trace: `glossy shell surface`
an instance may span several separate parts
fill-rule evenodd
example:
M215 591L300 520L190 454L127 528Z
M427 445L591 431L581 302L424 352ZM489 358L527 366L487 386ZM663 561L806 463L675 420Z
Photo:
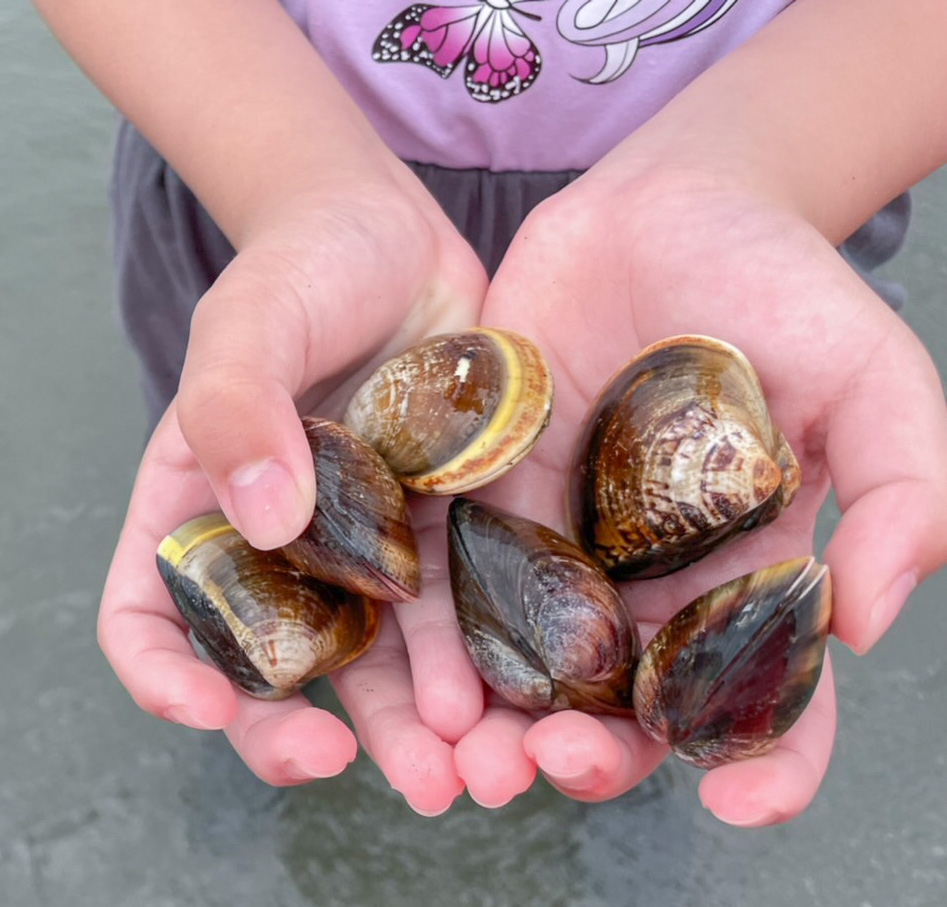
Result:
M491 329L472 329L464 332L431 337L381 365L353 396L342 421L380 453L405 487L426 494L457 494L477 488L499 477L527 454L549 421L553 391L551 374L536 346L515 333Z
M262 552L252 548L219 513L191 520L163 540L157 552L158 569L177 607L210 658L226 676L251 695L265 699L281 699L292 694L311 679L340 667L364 652L375 638L378 625L378 605L368 598L330 586L299 572L278 552Z
M797 719L809 701L821 673L831 614L831 583L827 568L806 557L759 570L720 586L689 604L661 629L645 649L635 678L634 703L639 723L654 738L668 743L679 757L696 766L708 768L768 752Z
M306 417L303 422L313 455L317 488L316 507L309 527L298 539L283 548L283 553L299 570L324 581L379 600L407 600L417 597L420 589L420 570L416 543L402 488L382 458L368 445L343 426L327 420Z
M799 465L784 438L771 421L758 378L746 358L738 349L710 337L686 336L666 339L643 350L607 385L591 409L574 460L569 506L576 536L615 580L663 575L695 561L735 535L774 519L790 502L800 482Z
M548 527L484 504L460 498L451 503L448 521L450 576L457 616L469 654L485 682L516 707L543 710L575 708L593 712L630 714L634 669L641 650L637 632L614 585L582 551Z

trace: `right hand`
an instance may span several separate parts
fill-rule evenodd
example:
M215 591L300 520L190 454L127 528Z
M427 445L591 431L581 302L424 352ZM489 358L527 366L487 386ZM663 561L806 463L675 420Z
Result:
M334 716L311 707L301 693L279 703L257 701L233 687L216 669L198 660L187 639L187 630L155 570L155 549L163 536L193 516L219 508L253 545L267 550L292 540L309 524L316 493L311 454L296 411L338 418L353 389L377 363L426 335L475 325L487 282L480 263L421 185L407 170L296 202L251 237L196 308L179 391L154 433L143 457L103 595L98 626L101 649L136 703L149 713L196 728L223 729L239 756L257 776L274 785L286 785L337 774L356 756L353 732ZM387 610L379 640L362 658L336 673L332 681L363 745L390 782L419 813L434 814L444 811L464 786L454 770L451 745L480 718L480 684L462 648L456 627L439 619L447 595L446 571L436 568L419 601L398 608L418 662L436 667L414 678L424 700L416 704L404 637ZM443 555L443 506L423 500L412 512L424 562ZM423 724L417 708L429 714Z
M568 526L565 497L578 436L591 403L610 377L647 344L678 334L712 335L742 348L758 374L774 419L799 459L803 481L791 506L769 527L734 540L698 562L671 575L630 584L629 602L644 643L688 602L721 583L771 564L812 553L814 522L831 480L842 516L822 557L832 573L832 634L861 654L885 633L915 583L947 563L947 410L938 374L920 342L839 256L833 245L797 213L711 172L647 167L636 174L631 157L598 165L531 212L504 258L482 309L483 323L529 335L545 353L556 382L556 406L545 434L525 462L482 493L485 500L560 530ZM497 702L454 750L470 796L484 805L501 806L528 787L537 769L565 795L588 803L612 799L634 786L658 764L668 750L650 739L635 720L565 711L538 717ZM820 681L799 721L764 755L712 768L700 781L700 802L722 821L747 828L788 821L808 806L827 770L835 729L835 693L828 659Z

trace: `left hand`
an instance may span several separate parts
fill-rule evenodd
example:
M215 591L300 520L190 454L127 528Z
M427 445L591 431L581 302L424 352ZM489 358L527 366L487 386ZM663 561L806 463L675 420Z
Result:
M180 389L155 431L144 454L103 593L98 625L99 641L118 678L141 709L164 719L206 730L222 729L247 767L270 785L289 785L337 774L356 756L356 737L392 785L419 814L442 813L463 789L454 767L451 743L474 723L482 710L479 686L455 630L428 621L430 596L438 597L438 582L426 583L421 599L396 608L402 631L389 607L384 605L380 638L364 656L333 673L331 679L353 727L309 703L301 693L278 702L253 700L193 653L186 626L155 570L155 551L163 536L194 516L221 509L246 539L265 550L293 540L309 523L317 494L312 455L296 409L337 418L352 392L378 362L427 335L475 323L487 281L478 260L428 194L406 170L395 169L391 180L384 169L372 180L362 171L351 186L336 180L333 195L297 196L292 207L246 244L196 307ZM432 532L440 501L418 501L413 514L424 562L436 561L442 533ZM429 646L428 673L409 667L409 654L414 646ZM455 685L475 692L459 707L441 708ZM411 679L421 690L416 704Z
M795 501L777 521L674 575L634 584L626 597L645 641L685 603L729 578L811 551L814 520L831 481L843 515L824 554L834 585L833 634L861 654L887 630L914 584L947 560L947 417L939 378L919 341L805 220L750 194L696 179L690 174L651 175L621 184L594 170L535 210L520 229L491 287L482 314L484 324L514 329L532 338L545 353L556 378L556 397L552 422L530 457L480 496L563 531L566 476L576 439L591 401L610 376L644 345L673 334L702 333L722 338L743 350L760 376L773 416L801 462L803 481ZM667 753L631 720L594 717L571 711L535 718L496 702L456 747L457 769L477 803L499 807L531 784L537 768L562 792L579 800L599 801L620 795L652 771ZM835 730L835 695L828 658L820 683L803 716L768 755L710 770L700 783L700 799L721 820L744 827L785 821L802 811L813 797L827 768Z

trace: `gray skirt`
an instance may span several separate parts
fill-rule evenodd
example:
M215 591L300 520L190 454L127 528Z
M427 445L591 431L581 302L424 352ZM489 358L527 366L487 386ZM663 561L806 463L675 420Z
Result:
M114 250L119 308L123 327L140 361L149 425L152 429L176 393L185 354L191 315L197 303L236 252L174 171L127 121L121 125L117 141L111 189L114 218ZM482 260L489 274L493 275L519 225L535 205L571 183L581 172L493 172L482 170L458 170L407 162ZM894 309L900 308L904 294L900 286L877 278L871 273L900 249L910 218L910 198L905 194L892 202L842 245L841 254Z

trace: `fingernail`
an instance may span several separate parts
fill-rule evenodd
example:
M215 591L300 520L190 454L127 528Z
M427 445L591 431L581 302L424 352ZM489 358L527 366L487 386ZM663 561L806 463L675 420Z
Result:
M166 708L162 714L165 719L171 722L201 730L218 730L219 728L198 719L188 707L182 704L174 704Z
M739 808L728 814L712 811L713 815L719 820L731 826L745 828L754 828L770 825L778 821L780 814L776 811L768 808L760 809L752 805L743 812Z
M273 457L243 466L230 475L229 482L231 504L241 533L257 548L270 549L290 542L296 533L300 495L299 489L291 473L281 462Z
M599 778L599 768L593 765L574 772L558 771L554 772L540 766L541 770L546 778L560 788L578 792L588 791L596 784Z
M715 818L724 823L735 827L750 828L769 825L779 820L781 813L770 805L751 795L745 795L743 799L731 799L724 804L724 808L711 808L704 803L701 796L701 803Z
M406 801L411 809L417 814L425 818L432 818L443 814L449 809L450 804L441 808L433 810L428 810L421 808Z
M497 800L490 800L476 796L468 789L468 793L471 799L475 803L479 806L486 809L497 809L507 805L511 800L510 796Z
M902 574L891 584L883 595L874 603L868 619L866 632L863 644L859 649L859 654L863 654L875 645L884 634L893 622L909 596L918 584L918 574L915 568Z
M301 781L306 781L324 779L334 777L341 773L342 769L327 771L323 769L314 769L299 762L291 759L284 764L284 771L287 776L294 780Z

